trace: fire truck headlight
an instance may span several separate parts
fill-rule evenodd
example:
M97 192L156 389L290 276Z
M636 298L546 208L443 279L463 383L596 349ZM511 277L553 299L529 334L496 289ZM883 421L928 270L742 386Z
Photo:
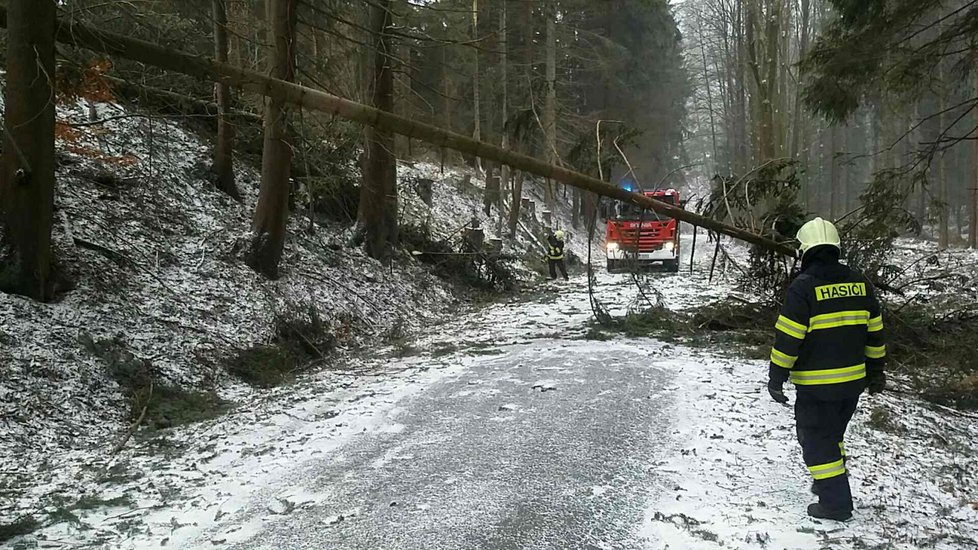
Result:
M664 243L664 250L672 252L675 248L675 243L671 241Z
M606 248L607 252L613 252L618 250L619 248L619 244L614 242L610 243L607 243Z

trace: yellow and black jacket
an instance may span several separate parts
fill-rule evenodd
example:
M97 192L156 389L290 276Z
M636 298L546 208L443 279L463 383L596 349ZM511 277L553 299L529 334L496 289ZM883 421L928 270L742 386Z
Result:
M551 261L559 261L564 259L564 241L558 239L553 235L548 236L548 250L547 259Z
M771 355L770 375L773 380L782 382L790 378L800 392L807 392L820 399L843 399L857 396L865 389L867 378L883 371L886 353L880 304L871 283L861 274L829 257L815 259L790 285L783 308L776 324L776 339Z

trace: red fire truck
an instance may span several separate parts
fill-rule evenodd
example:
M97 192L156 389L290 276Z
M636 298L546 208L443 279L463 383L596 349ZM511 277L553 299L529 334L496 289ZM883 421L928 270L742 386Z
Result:
M607 270L611 272L644 268L660 262L669 271L678 273L680 265L680 236L678 220L652 211L646 211L632 204L619 201L615 201L609 205L607 212L607 232L606 236ZM682 206L679 192L672 189L643 192L645 196L673 205Z

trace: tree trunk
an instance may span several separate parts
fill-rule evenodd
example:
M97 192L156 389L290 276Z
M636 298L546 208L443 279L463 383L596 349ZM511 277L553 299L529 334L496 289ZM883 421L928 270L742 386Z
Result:
M546 89L543 118L545 142L545 157L550 164L557 164L556 114L556 13L554 0L548 0L545 8L546 24ZM554 183L547 181L546 197L547 207L551 212L556 212L556 191Z
M850 136L851 128L847 126L840 130L841 143L838 152L839 175L840 191L841 195L840 200L840 216L846 216L851 210L851 184L853 167L847 162L850 143Z
M230 84L251 93L272 98L388 132L402 134L432 145L507 164L513 169L520 170L631 204L789 256L798 255L794 247L645 196L630 192L593 177L528 156L511 151L427 124L310 88L266 76L256 72L215 62L209 59L112 33L103 32L86 25L64 21L58 26L57 41L132 60L204 80L225 79ZM0 7L0 26L6 26L6 10Z
M507 150L511 147L507 125L509 115L508 58L507 0L502 0L500 8L499 29L499 40L502 96L501 101L501 146L503 150ZM505 164L500 167L500 185L498 221L498 236L502 238L505 221L504 204L503 200L505 191L511 187L511 169ZM510 208L517 208L516 200Z
M938 250L948 249L950 232L949 227L949 202L946 151L940 150L937 162L938 196ZM945 73L942 62L938 61L938 81L942 85L937 89L939 109L939 132L944 132L947 127L945 114L946 108L946 100L945 95L947 91L943 85Z
M40 301L50 301L54 296L56 275L51 241L55 177L55 156L54 141L55 111L54 100L56 4L53 0L9 0L8 5L7 60L6 91L4 121L9 134L5 132L2 177L0 181L0 219L6 227L6 240L0 230L0 291L24 295Z
M500 191L500 181L496 176L495 167L493 163L487 163L485 167L485 183L483 201L484 212L487 217L491 216L492 206L498 203Z
M791 158L798 159L800 155L802 136L802 123L804 111L804 107L802 103L801 94L802 86L796 84L796 89L794 98L793 117L790 152ZM799 50L799 58L804 59L808 52L810 39L811 0L801 0L802 4L801 23L801 34Z
M258 272L272 279L277 278L279 264L283 251L289 212L290 174L292 151L288 138L288 103L281 97L270 97L266 104L265 112L261 183L259 196L253 220L253 239L245 262ZM272 78L287 82L293 81L295 70L295 50L296 0L269 0L270 34L269 41L272 45L273 51L269 58L269 73Z
M707 105L709 113L711 140L712 146L712 174L719 174L719 168L718 164L719 160L716 120L714 108L713 97L711 88L712 84L709 77L706 50L705 34L703 30L702 20L699 20L698 28L703 76L707 99Z
M218 111L217 132L214 155L214 163L213 167L217 188L240 202L241 198L235 182L233 166L234 127L230 122L228 116L231 110L231 89L226 83L218 81L215 85L215 94ZM226 0L212 0L213 8L215 56L216 61L222 63L228 63L228 26L226 4Z
M973 172L971 181L970 204L970 209L969 246L973 249L978 249L978 130L976 130L974 145ZM978 47L972 51L974 60L976 93L978 93ZM975 117L976 125L978 129L978 114L977 112Z
M522 203L522 195L524 176L524 172L518 172L513 179L512 194L512 202L509 217L509 232L511 240L516 238Z
M479 38L478 28L479 18L479 7L478 0L472 0L472 19L471 40L477 45L473 47L474 56L473 65L473 115L474 121L473 138L478 141L482 139L481 124L481 94L479 56L479 48L478 44ZM482 168L481 159L475 158L475 165L478 172L482 172Z
M369 256L385 262L391 258L398 234L397 205L396 159L393 153L395 142L394 134L386 129L367 128L367 155L360 200L363 207L363 221L366 232L366 250ZM394 49L392 42L393 30L393 17L391 9L391 0L380 0L371 7L371 28L374 34L374 48L372 102L376 109L389 113L394 112L394 83L392 61Z
M830 218L834 221L838 219L840 215L840 208L839 204L841 196L841 172L837 157L837 153L840 143L840 130L837 124L831 127L830 149L828 159L830 163L830 185L829 189L830 193L829 208Z

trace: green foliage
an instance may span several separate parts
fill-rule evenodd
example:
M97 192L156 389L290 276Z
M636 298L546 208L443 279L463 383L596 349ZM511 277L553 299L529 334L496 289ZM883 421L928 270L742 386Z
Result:
M162 383L154 386L153 391L145 404L147 412L144 421L144 425L153 430L164 429L203 421L215 418L228 410L231 404L218 396L215 392L207 391L193 391L187 390L175 385Z
M876 430L884 432L897 434L904 431L900 425L896 423L894 418L889 408L884 405L874 407L871 411L868 425Z
M86 333L82 333L78 339L85 350L105 363L109 377L117 383L130 402L130 421L136 421L142 416L142 425L152 429L163 429L213 418L228 409L229 403L219 398L215 392L187 390L156 377L151 361L137 357L129 350L122 334L104 340L96 340Z
M897 309L889 309L883 313L887 321L889 371L898 373L909 381L913 390L932 402L961 408L978 409L978 356L975 352L978 347L978 314L967 310L949 313L943 308L937 310L921 305L912 305Z
M779 242L790 242L806 220L807 214L799 203L800 184L794 162L787 159L779 159L765 164L743 177L724 178L719 176L714 178L711 194L704 206L704 214L719 221L727 221L740 228L765 235ZM756 245L751 247L749 264L743 277L743 284L748 285L756 292L767 294L766 299L772 303L778 301L794 267L792 262L779 254Z
M823 33L802 65L807 77L803 99L812 109L834 121L845 121L865 101L878 97L881 90L911 98L928 91L936 78L938 67L943 59L967 56L967 37L978 35L978 6L970 5L958 10L946 9L944 0L895 0L891 1L829 0L838 15ZM934 22L941 18L940 29Z
M285 308L287 315L277 317L274 335L272 342L237 351L228 361L226 367L229 373L248 384L260 388L271 388L293 381L298 373L313 362L324 358L336 347L336 338L315 307L292 304Z
M0 524L0 544L17 537L26 535L35 531L41 527L40 523L32 516L27 515L19 518L9 523Z
M247 384L261 388L271 388L292 380L297 368L298 361L293 352L290 348L276 345L262 345L239 351L228 361L227 369L229 373Z
M402 245L424 263L430 265L435 276L478 290L493 292L507 292L515 289L518 282L518 276L512 265L513 258L500 254L484 252L464 253L457 251L448 240L435 240L427 226L420 224L411 224L400 227L400 237Z
M838 224L843 240L843 246L849 265L857 268L869 276L871 280L884 281L897 270L887 263L892 253L894 240L903 232L919 232L920 226L914 215L905 208L906 198L912 190L903 171L885 170L877 173L860 198L862 205L859 215L843 220Z

